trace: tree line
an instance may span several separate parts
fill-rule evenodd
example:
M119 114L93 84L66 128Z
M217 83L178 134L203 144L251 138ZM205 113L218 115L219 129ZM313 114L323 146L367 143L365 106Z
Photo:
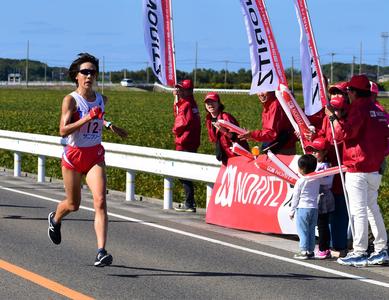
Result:
M251 70L242 68L237 71L217 70L203 68L199 68L194 71L188 72L177 70L177 79L190 78L195 81L196 87L205 88L207 87L222 88L249 89L251 81ZM7 81L9 73L17 73L21 74L21 80L25 81L27 68L28 70L28 81L68 81L68 69L64 67L52 67L42 62L34 60L28 60L28 65L26 59L19 60L13 59L0 58L0 81ZM376 65L369 65L365 64L353 66L350 64L335 62L332 66L332 76L333 82L348 80L351 76L352 69L354 69L354 74L358 74L361 67L361 73L366 73L371 80L377 81L377 74L389 74L389 67L382 67L378 69ZM151 68L139 70L129 70L109 71L104 74L104 79L106 82L119 83L124 77L130 78L139 83L152 83L158 81L152 72ZM293 89L298 90L302 88L301 81L301 75L299 70L290 68L285 70L290 87L293 82ZM322 69L327 78L331 79L331 64L324 64ZM389 83L380 85L381 89L389 89ZM100 81L102 75L100 72Z

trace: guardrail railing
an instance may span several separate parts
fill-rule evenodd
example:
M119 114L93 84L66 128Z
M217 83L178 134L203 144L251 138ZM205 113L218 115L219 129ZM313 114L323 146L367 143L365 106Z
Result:
M206 182L206 204L211 196L213 184L216 180L221 163L212 155L201 154L128 145L102 142L105 149L105 161L107 166L126 170L126 200L129 201L135 200L135 180L136 172L145 172L160 175L164 177L164 192L163 209L171 209L173 202L173 178L183 178L191 180ZM60 137L1 130L0 131L0 149L8 150L14 152L14 176L21 176L21 165L22 153L26 153L37 155L38 159L38 171L37 182L45 182L45 165L46 157L61 158L66 140Z

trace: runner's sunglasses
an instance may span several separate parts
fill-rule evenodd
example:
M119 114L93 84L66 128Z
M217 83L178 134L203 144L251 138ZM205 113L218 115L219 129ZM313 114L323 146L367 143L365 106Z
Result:
M82 69L78 71L83 75L87 76L89 75L93 76L96 75L96 70L92 69Z

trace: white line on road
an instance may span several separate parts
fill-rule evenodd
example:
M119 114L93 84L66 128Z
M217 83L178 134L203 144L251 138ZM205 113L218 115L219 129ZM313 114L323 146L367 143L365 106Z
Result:
M304 267L320 271L363 282L389 288L389 283L379 281L339 271L325 267L319 266L305 262L292 259L249 248L230 243L196 234L190 233L180 230L168 227L129 217L118 214L108 212L108 215L117 218L124 220L133 222L167 231L202 240L212 243L235 249L267 257L297 265L304 266ZM51 198L6 187L0 186L1 189L49 201L58 203L62 201ZM95 209L84 206L80 206L81 209L93 212Z

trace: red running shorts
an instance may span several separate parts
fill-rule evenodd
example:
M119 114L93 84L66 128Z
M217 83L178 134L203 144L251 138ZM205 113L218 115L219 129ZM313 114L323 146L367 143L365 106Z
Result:
M103 145L99 144L91 147L84 147L80 148L76 147L66 146L64 152L62 156L62 166L68 169L76 171L80 173L85 174L95 165L100 163L104 161L104 155L105 151Z

